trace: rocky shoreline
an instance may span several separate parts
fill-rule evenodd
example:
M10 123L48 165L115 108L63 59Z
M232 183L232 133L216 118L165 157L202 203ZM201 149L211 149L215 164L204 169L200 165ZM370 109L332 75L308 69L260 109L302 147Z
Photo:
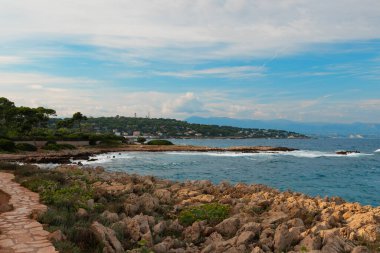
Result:
M284 147L256 146L243 146L223 148L207 147L202 146L180 145L125 145L118 147L103 148L95 147L80 147L75 150L70 150L55 152L51 152L40 150L36 152L28 152L16 154L0 154L0 161L11 162L40 163L47 163L70 164L72 159L77 160L87 160L92 156L99 154L113 152L168 152L172 151L183 152L242 152L247 153L270 152L286 152L295 151L296 149Z
M276 252L310 252L335 253L350 252L355 253L380 252L380 207L363 206L357 203L347 203L339 197L328 198L310 197L300 193L279 191L263 185L248 185L240 183L235 185L224 182L217 185L205 180L178 182L160 179L152 176L142 176L116 172L109 172L100 167L93 168L70 165L61 165L53 170L31 169L22 173L16 168L15 173L21 173L17 178L24 186L35 187L33 180L37 180L39 187L34 188L41 194L42 199L49 199L62 191L68 185L80 185L81 192L86 198L82 199L77 196L69 203L74 209L62 209L62 202L48 205L48 214L39 219L51 232L56 246L65 245L77 245L84 252L93 252L78 241L78 236L86 235L92 244L99 243L103 253L141 252L170 253L197 253L225 252L232 253L249 252L253 253ZM56 226L66 222L66 216L77 220L78 224L86 223L85 227L80 227L80 233L67 230L80 226L75 224ZM50 190L54 180L61 185L56 191L47 193L46 189ZM44 190L41 185L49 185ZM72 214L67 214L67 210L71 210ZM70 250L61 252L75 252Z

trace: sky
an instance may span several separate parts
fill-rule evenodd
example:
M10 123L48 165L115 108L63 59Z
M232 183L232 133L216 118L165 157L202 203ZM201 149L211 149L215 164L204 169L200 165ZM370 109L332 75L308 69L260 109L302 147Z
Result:
M26 1L0 0L0 97L6 97L19 105L35 107L42 106L56 109L58 117L68 117L78 110L89 116L144 116L184 119L190 116L221 117L252 119L285 119L306 122L365 122L380 123L380 0L197 0L69 0L30 0Z

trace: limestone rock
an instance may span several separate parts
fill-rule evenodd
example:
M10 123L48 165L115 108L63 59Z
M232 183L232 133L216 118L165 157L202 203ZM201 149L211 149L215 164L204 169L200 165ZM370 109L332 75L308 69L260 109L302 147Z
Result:
M107 210L105 211L100 215L104 218L110 222L113 223L119 220L119 217L117 213L110 212Z
M105 227L101 224L95 221L91 226L90 228L91 230L94 234L98 241L100 241L104 246L105 247L103 251L105 253L123 253L124 251L122 246L118 239L116 237L115 233L112 229Z
M160 203L169 204L171 201L171 195L170 191L169 191L165 189L157 189L153 194L154 196L158 198Z
M238 236L236 241L236 245L238 245L238 246L243 244L246 245L250 243L255 237L255 233L251 231L245 231L243 232Z
M256 247L252 249L251 253L265 253L260 247L256 246Z
M240 221L238 218L232 217L222 221L222 222L215 226L216 231L221 234L228 237L235 235L238 230L240 225Z
M354 248L351 253L370 253L369 249L367 247L363 246L358 246Z
M283 223L277 227L274 237L274 246L275 250L279 251L279 252L288 250L294 242L298 239L299 235L299 231L295 230L292 228L289 230L287 225Z
M48 238L49 240L54 242L59 241L63 241L67 239L65 235L63 234L61 230L57 230L53 232L48 235Z

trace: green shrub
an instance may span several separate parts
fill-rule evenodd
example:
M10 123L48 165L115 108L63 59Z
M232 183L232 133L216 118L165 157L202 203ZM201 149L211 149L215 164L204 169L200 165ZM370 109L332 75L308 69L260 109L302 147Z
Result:
M60 253L81 253L81 250L73 243L69 241L57 241L53 243L55 247Z
M52 191L46 191L41 194L42 199L45 204L52 205L61 207L65 207L68 209L76 209L85 206L87 201L93 197L92 191L91 191L80 185L73 185L65 187Z
M198 206L189 207L181 211L179 215L179 220L182 225L188 226L192 224L196 221L201 221L205 220L211 224L216 224L227 218L229 214L230 210L230 206L216 203L209 204L205 204Z
M101 146L112 147L116 147L121 145L122 143L121 141L117 140L102 140L100 143Z
M19 144L15 144L17 145L15 146L17 150L26 151L31 151L29 152L37 151L37 147L31 144L27 143L17 143Z
M73 145L69 144L58 144L61 148L62 149L66 149L73 150L77 148Z
M97 141L93 139L89 140L89 145L91 146L95 146L97 143Z
M152 140L147 143L149 145L173 145L173 143L167 140Z
M137 142L142 144L146 142L146 138L140 136L137 138Z
M21 185L35 192L43 193L45 192L49 192L49 193L56 190L58 188L58 184L55 182L50 180L46 180L41 178L31 178L24 181L21 184Z
M16 147L14 143L14 142L11 141L6 139L0 139L0 151L12 152L15 151Z
M71 150L76 149L76 147L70 144L54 144L50 143L52 144L45 144L42 148L42 149L47 150L57 151L64 150L68 150L66 149Z

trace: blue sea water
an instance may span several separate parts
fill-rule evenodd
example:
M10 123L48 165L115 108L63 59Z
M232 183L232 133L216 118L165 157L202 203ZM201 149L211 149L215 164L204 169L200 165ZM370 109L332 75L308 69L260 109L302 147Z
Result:
M261 153L255 154L230 152L226 153L168 152L153 153L139 152L104 154L97 156L99 160L90 164L103 166L107 169L115 171L122 171L146 175L153 175L163 178L182 181L197 179L208 179L215 183L225 180L235 183L242 182L249 184L265 184L281 190L289 190L305 193L312 196L339 196L347 200L375 206L380 206L380 139L289 139L283 140L261 139L242 139L238 140L222 139L207 139L187 140L177 139L172 141L177 144L197 145L218 147L239 146L254 146L261 145L290 147L299 149L299 151L279 153L275 154L269 153ZM338 150L357 150L362 153L345 156L334 154Z

